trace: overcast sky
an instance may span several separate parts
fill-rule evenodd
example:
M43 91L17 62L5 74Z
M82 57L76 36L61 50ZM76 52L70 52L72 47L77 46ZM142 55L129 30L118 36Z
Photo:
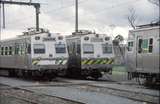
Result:
M130 28L129 24L127 20L127 16L129 13L129 9L134 8L137 16L137 19L136 24L138 25L148 23L157 19L159 15L159 10L158 6L156 6L148 2L148 0L79 0L79 29L85 29L94 30L98 33L104 33L110 35L111 35L113 29L113 32L114 36L120 34L127 38L128 30ZM75 16L74 18L75 11L74 13L75 0L32 0L32 2L37 2L41 3L41 7L40 22L40 27L46 28L50 30L52 32L61 33L65 35L69 35L70 34L74 31L75 25ZM4 39L14 37L17 35L23 34L21 32L25 31L27 28L36 26L35 25L35 10L33 7L29 6L23 6L7 5L5 6L6 14L6 29L3 29L1 33L1 38ZM11 0L14 1L30 1L28 0ZM111 29L111 25L113 27L114 24L114 28ZM2 19L2 15L0 18Z

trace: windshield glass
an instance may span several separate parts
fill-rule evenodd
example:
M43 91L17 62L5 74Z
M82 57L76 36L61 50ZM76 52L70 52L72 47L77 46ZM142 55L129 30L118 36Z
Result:
M34 44L34 53L37 54L44 54L45 52L45 45L43 44Z
M55 44L55 47L56 53L66 53L66 48L65 44Z
M106 53L112 53L112 45L104 44L102 44L103 51L104 55Z
M90 54L94 53L94 48L93 44L83 44L83 52L86 54Z

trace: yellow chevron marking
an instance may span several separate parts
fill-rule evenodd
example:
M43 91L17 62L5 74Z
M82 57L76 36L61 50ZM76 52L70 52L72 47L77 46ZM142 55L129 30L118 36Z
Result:
M37 65L39 61L38 60L34 60L32 63L32 65Z
M107 59L103 59L103 61L99 64L106 64L107 63Z
M112 60L113 59L109 59L109 61L105 64L109 64Z
M98 64L101 60L100 59L95 62L92 64Z
M111 59L106 63L108 64L112 64L114 60L112 59Z
M93 65L94 60L90 60L87 64L91 65L92 63Z
M83 60L82 62L82 66L83 65L89 60Z
M115 63L114 62L113 58L112 61L109 63L111 64Z

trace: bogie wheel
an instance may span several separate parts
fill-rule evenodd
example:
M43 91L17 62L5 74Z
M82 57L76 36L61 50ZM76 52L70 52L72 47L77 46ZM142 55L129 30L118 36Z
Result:
M138 77L138 81L139 85L143 85L145 83L146 79L144 78L142 78Z
M103 76L102 75L101 72L97 70L93 70L91 73L91 77L95 79L95 80L99 80L97 79Z
M15 74L15 70L9 70L9 76L11 77L15 77L16 75Z

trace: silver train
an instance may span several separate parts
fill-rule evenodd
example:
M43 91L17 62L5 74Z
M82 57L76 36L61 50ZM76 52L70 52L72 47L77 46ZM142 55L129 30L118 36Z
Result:
M67 51L65 38L61 35L55 33L51 33L47 30L41 29L38 32L34 29L30 29L26 32L24 32L24 34L13 39L0 41L0 73L3 75L17 76L30 77L37 77L44 78L48 77L50 79L54 78L58 73L64 73L67 68L68 53Z
M80 77L80 76L84 78L89 77L93 77L91 78L97 79L102 76L103 73L108 72L106 73L111 73L112 71L112 66L114 62L114 56L112 40L110 37L105 34L99 34L93 33L89 31L85 30L80 30L80 31L71 35L66 37L67 44L69 56L68 65L67 75L71 77Z
M160 80L160 67L159 63L160 57L159 53L160 51L160 38L159 33L160 35L160 29L159 24L150 24L146 25L143 25L138 28L134 30L129 31L128 41L128 45L126 55L126 63L129 75L129 79L134 78L144 78L146 82L146 83L150 83L159 82Z

